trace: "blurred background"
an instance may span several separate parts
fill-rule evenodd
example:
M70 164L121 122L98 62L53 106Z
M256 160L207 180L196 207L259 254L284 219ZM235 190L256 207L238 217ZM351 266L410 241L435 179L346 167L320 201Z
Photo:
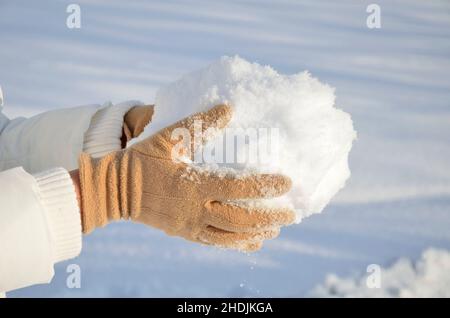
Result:
M314 295L315 286L324 284L330 273L354 281L364 278L368 264L377 264L387 269L400 257L406 258L406 268L414 273L408 278L434 290L427 275L442 282L441 288L450 292L450 161L450 3L446 1L376 1L381 10L381 28L367 28L367 6L375 1L275 1L261 0L223 1L98 1L75 1L81 7L81 29L70 29L66 25L68 1L0 1L0 83L4 93L4 111L9 117L33 115L46 110L109 101L116 102L131 99L152 103L158 87L175 80L185 73L202 67L224 55L239 55L248 60L270 65L280 72L288 74L308 70L322 81L336 88L337 106L351 114L358 137L350 155L351 177L346 186L324 211L284 230L278 239L268 242L260 252L250 255L195 245L136 224L115 223L84 238L81 257L57 265L53 283L10 292L9 297L34 296L90 296L199 297L222 296L298 297ZM78 264L81 269L81 289L71 289L66 286L68 264ZM413 264L429 248L440 249L439 253L426 259L426 270ZM389 276L390 282L381 280L382 288L402 279L402 270ZM341 294L325 284L325 295ZM399 292L394 285L385 293L395 297Z

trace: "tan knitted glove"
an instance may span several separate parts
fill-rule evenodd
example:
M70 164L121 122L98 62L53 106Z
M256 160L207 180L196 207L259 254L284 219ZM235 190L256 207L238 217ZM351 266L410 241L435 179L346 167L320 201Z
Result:
M198 113L162 130L156 134L124 150L112 153L100 159L94 159L83 153L80 158L80 175L83 216L82 222L83 232L87 233L113 220L128 219L160 229L171 235L179 236L192 241L249 251L260 249L263 239L272 238L278 235L280 226L290 224L294 221L294 212L288 209L266 210L262 208L252 208L227 202L229 200L278 196L288 191L291 185L290 179L282 175L258 174L238 178L230 176L226 177L190 168L187 164L171 160L171 150L178 141L170 139L174 128L187 128L193 137L194 132L193 125L194 120L201 120L203 124L202 129L210 127L221 129L227 125L232 115L231 107L219 105L206 112Z

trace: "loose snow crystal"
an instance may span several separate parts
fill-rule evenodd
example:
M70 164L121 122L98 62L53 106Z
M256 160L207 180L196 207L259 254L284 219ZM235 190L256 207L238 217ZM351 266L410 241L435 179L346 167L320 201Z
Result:
M206 110L214 105L224 103L234 107L234 116L225 134L217 137L203 152L203 160L207 162L206 166L227 167L256 170L262 172L279 172L290 176L293 182L293 190L280 202L292 204L298 212L298 220L313 213L319 213L330 200L344 185L350 174L348 163L348 155L356 135L349 115L334 107L335 96L333 88L318 81L307 72L283 76L270 67L248 62L237 57L224 57L205 68L187 75L179 80L160 89L157 93L155 119L150 128L154 131L195 112ZM234 141L231 147L226 146L230 140Z

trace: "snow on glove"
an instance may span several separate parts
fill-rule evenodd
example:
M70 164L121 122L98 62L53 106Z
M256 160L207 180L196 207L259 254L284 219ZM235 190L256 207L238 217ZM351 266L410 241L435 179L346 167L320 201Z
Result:
M260 208L234 204L230 200L281 196L290 189L291 183L290 178L276 174L258 174L236 177L231 176L225 177L213 173L191 168L186 164L172 159L171 152L178 140L172 140L172 131L177 128L186 128L194 139L194 121L201 121L203 131L209 128L222 130L232 117L232 110L229 106L219 105L206 112L198 113L167 127L156 134L124 150L112 153L100 159L94 159L84 153L80 157L80 178L82 197L82 218L83 232L87 233L114 220L127 219L163 230L168 234L182 237L191 241L248 251L257 250L262 246L262 240L278 236L280 226L292 224L296 216L292 210L282 208L267 210Z

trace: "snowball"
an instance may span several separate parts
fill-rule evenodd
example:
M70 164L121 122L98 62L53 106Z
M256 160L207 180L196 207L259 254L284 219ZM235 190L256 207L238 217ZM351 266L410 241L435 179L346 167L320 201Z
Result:
M184 76L179 80L160 88L157 93L155 103L157 107L151 129L155 131L195 112L207 110L214 105L224 103L234 107L234 116L225 134L216 137L203 151L203 164L207 167L230 168L283 173L291 177L293 184L292 190L278 202L295 206L299 221L310 214L320 212L343 186L350 175L348 164L348 155L356 136L350 115L334 107L335 96L333 88L320 82L306 71L292 75L281 75L270 67L248 62L239 56L222 58L203 69ZM236 136L248 138L238 143ZM235 142L230 145L226 142L231 140Z

